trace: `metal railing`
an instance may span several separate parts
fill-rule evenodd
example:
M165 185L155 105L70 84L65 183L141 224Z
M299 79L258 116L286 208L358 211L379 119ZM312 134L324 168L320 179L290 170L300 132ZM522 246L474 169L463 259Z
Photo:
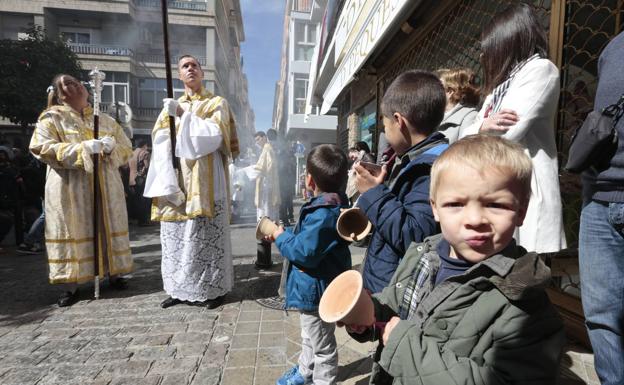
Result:
M138 53L134 55L135 60L139 62L150 63L160 63L165 64L165 59L164 54L140 54ZM199 62L201 66L205 68L207 65L207 58L205 57L195 56ZM176 56L173 56L171 62L174 67L179 59L180 55Z
M168 8L185 10L198 11L207 11L207 5L205 0L168 0ZM140 7L151 7L155 8L161 6L160 0L133 0L136 5Z
M312 8L313 1L311 0L294 0L292 4L292 10L298 12L310 12Z
M161 111L162 109L163 108L159 108L137 107L133 107L132 110L133 114L133 118L142 120L147 119L156 119Z
M87 44L73 43L67 43L68 47L76 54L96 55L124 56L132 57L134 54L130 48L113 45Z

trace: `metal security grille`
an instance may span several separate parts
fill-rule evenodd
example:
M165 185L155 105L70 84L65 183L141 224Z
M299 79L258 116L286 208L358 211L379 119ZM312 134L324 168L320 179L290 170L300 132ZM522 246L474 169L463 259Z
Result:
M495 14L513 2L505 0L463 0L457 3L450 12L426 35L402 58L385 73L383 81L385 85L389 85L394 78L406 70L415 68L429 70L435 70L441 68L464 67L473 69L478 74L480 70L479 59L479 38L482 29ZM548 28L550 15L550 1L526 1L535 6L545 28Z
M561 165L566 163L570 137L592 109L597 85L597 68L599 55L611 39L623 30L623 18L624 0L615 0L593 1L575 0L566 2L563 18L563 39L562 46L557 48L561 51L561 87L557 131L558 146ZM577 244L580 213L582 205L581 182L579 177L562 171L560 179L564 210L564 219L569 244L573 246Z

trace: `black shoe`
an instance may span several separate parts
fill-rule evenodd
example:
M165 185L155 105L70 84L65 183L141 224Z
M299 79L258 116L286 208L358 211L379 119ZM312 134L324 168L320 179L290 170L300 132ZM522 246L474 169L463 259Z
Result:
M206 307L209 309L214 309L220 307L224 302L225 295L221 295L223 296L216 297L215 299L211 299L207 300L204 302Z
M126 290L128 287L128 281L124 278L119 277L111 280L109 279L109 284L112 289L119 290Z
M69 291L66 292L61 295L57 301L58 306L61 307L65 307L70 306L77 302L79 296L78 294L78 290L75 290L73 293Z
M175 298L169 297L163 301L160 306L164 309L169 307L177 305L182 303L184 302L180 300Z

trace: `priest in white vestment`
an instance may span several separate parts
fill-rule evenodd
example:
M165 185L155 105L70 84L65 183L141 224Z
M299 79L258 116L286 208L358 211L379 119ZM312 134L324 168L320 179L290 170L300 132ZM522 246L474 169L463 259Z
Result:
M152 131L153 151L146 182L144 196L153 198L152 211L152 220L161 222L162 266L163 289L170 296L160 304L165 308L181 303L212 308L220 306L233 285L233 270L229 224L228 159L236 157L239 151L235 124L227 100L212 94L203 87L203 72L197 59L187 55L181 57L178 63L179 76L185 87L185 94L177 100L164 98L164 107ZM175 155L179 158L180 168L179 172L174 169L172 162L169 116L174 116L176 124L176 138Z

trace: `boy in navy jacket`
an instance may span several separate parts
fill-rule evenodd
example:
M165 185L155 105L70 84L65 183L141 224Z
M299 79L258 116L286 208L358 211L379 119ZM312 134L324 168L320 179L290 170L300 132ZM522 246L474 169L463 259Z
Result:
M424 238L437 233L437 228L429 202L430 168L437 156L448 147L447 142L443 134L434 131L444 116L446 101L445 91L441 82L435 74L429 72L413 70L405 72L397 77L388 88L382 100L381 110L383 117L385 136L397 155L393 168L389 170L384 166L378 175L374 175L361 165L356 165L356 185L361 195L357 204L365 213L375 228L369 244L363 270L364 286L373 293L380 292L388 283L411 242L422 242Z
M329 324L322 321L318 313L318 307L322 294L331 281L341 273L351 268L351 257L347 242L341 239L336 230L336 224L341 208L347 207L347 199L344 193L347 179L348 165L346 154L336 145L323 144L313 148L309 153L306 164L307 173L305 178L306 188L313 192L313 198L301 208L299 220L294 230L279 227L269 239L274 240L281 254L290 261L287 278L286 291L286 307L299 309L302 334L302 351L300 355L298 365L290 369L277 381L277 385L302 385L306 383L323 384L332 384L336 382L338 363L337 347L334 335L335 324Z

